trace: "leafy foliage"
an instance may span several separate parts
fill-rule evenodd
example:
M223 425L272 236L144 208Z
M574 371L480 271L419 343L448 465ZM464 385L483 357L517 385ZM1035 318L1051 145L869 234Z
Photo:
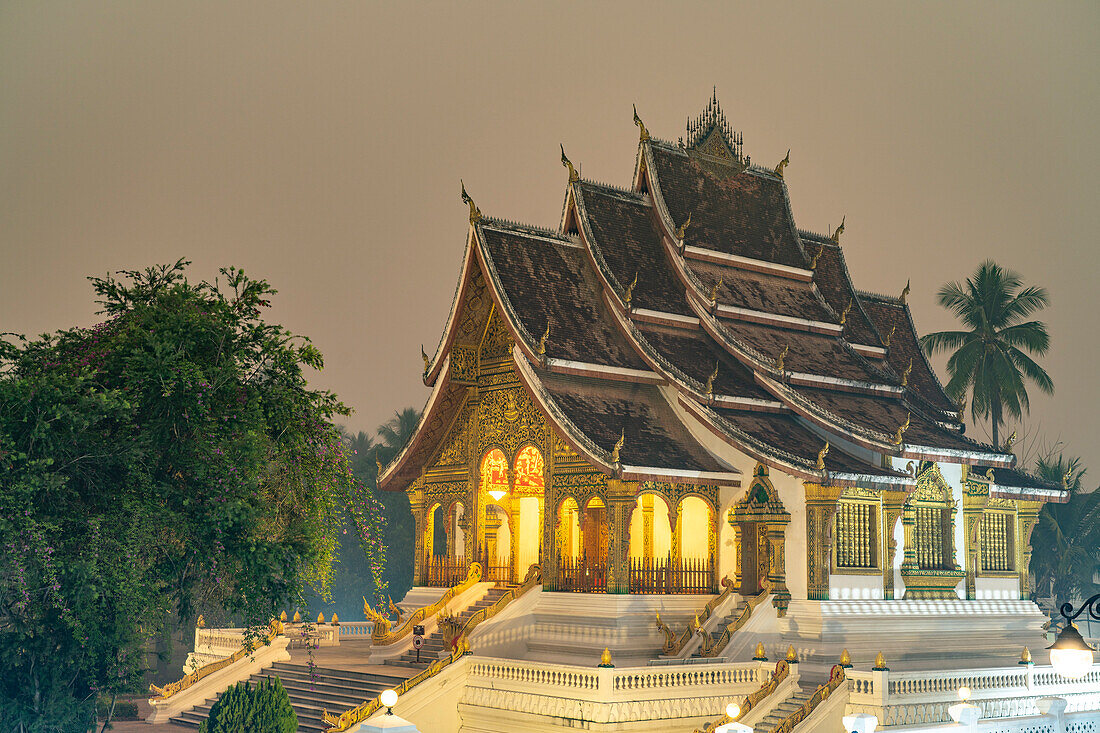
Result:
M1100 490L1089 492L1083 491L1083 481L1086 471L1078 458L1069 458L1061 454L1053 454L1037 459L1036 471L1040 477L1050 482L1064 485L1069 490L1069 501L1063 504L1047 503L1043 506L1031 537L1033 552L1030 567L1040 596L1052 596L1055 600L1055 610L1063 603L1076 598L1087 597L1099 591L1100 587L1094 581L1095 574L1100 567Z
M231 618L257 625L308 589L327 594L341 517L349 517L378 581L383 557L380 505L353 475L334 417L348 412L332 393L308 389L304 369L323 367L323 357L309 341L261 318L275 290L235 269L222 270L222 282L192 284L185 279L186 261L91 280L107 319L93 329L72 329L34 339L0 340L0 670L0 730L52 731L85 730L93 716L96 695L136 691L144 666L144 646L173 613L185 621L202 612L208 620Z
M984 261L964 284L953 282L943 285L938 294L939 303L958 317L967 330L935 332L921 337L921 345L926 353L954 350L947 363L950 380L944 389L952 399L959 400L970 392L971 417L975 419L991 418L993 444L999 446L999 429L1006 414L1019 419L1030 406L1025 381L1030 380L1046 393L1053 394L1053 383L1048 374L1028 354L1045 355L1051 342L1044 322L1023 320L1049 304L1045 288L1032 286L1024 288L1022 276L991 261Z
M200 726L200 733L295 733L299 724L287 692L278 677L268 677L253 688L247 681L236 684L227 689L211 708L209 716Z

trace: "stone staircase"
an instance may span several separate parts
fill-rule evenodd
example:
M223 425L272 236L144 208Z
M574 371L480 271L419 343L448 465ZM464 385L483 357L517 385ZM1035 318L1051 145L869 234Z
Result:
M752 733L769 733L783 720L802 706L811 696L813 692L801 691L795 693L769 713L769 715L755 725Z
M407 678L404 674L388 675L315 667L311 676L308 665L286 662L278 662L251 677L250 681L253 686L266 677L279 676L289 696L299 722L298 731L316 733L326 730L329 726L321 721L322 709L327 709L330 714L339 714L377 696L383 690L400 685ZM170 719L173 725L196 729L206 719L217 697Z
M738 596L734 606L729 613L718 622L710 633L710 639L712 644L717 643L728 625L734 621L743 611L747 604L743 597ZM693 658L701 658L701 647L692 654Z
M396 659L387 660L386 664L420 669L425 668L444 651L444 639L441 631L436 631L424 639L424 643L420 650L419 659L417 663L417 651L411 648ZM509 590L517 586L511 585L506 585L490 588L483 598L472 604L465 609L458 615L458 619L463 623L478 611L494 604Z

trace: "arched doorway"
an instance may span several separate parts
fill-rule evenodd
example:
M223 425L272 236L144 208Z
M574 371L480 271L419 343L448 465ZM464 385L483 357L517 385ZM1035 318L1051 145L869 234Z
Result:
M541 452L534 445L526 445L517 452L514 464L514 485L512 493L512 524L515 531L514 554L514 574L516 580L522 580L531 565L540 562L542 537L542 518L545 483L545 466Z
M480 532L480 546L476 555L483 566L483 576L484 580L507 581L511 579L512 532L510 512L506 509L511 503L509 480L508 460L501 448L493 448L483 456L479 473L478 502L483 508Z

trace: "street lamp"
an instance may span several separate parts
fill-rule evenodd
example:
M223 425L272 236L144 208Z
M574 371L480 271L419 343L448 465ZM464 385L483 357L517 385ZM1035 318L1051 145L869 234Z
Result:
M395 705L398 699L398 693L392 689L386 689L381 693L380 698L381 705L387 708L387 715L393 715L392 707Z
M1094 649L1088 645L1072 622L1087 610L1090 618L1100 620L1100 592L1085 601L1075 613L1070 603L1063 604L1059 611L1067 623L1057 637L1053 645L1049 647L1051 664L1057 674L1068 679L1078 679L1087 675L1093 664Z
M736 722L736 718L740 713L740 707L735 703L730 703L726 708L726 714L729 718L734 719L732 722L721 725L714 729L714 733L751 733L753 729L742 723Z

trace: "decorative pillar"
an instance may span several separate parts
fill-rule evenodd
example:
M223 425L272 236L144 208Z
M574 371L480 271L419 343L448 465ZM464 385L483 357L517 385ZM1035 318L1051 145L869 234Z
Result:
M620 594L629 593L629 532L631 512L636 502L637 484L616 479L607 479L607 516L609 536L607 580L607 592Z
M654 497L650 494L639 496L639 501L642 511L643 555L646 558L654 558Z
M1016 500L1016 508L1017 526L1015 536L1017 572L1019 580L1020 598L1024 600L1030 600L1030 578L1029 569L1032 550L1030 539L1033 530L1037 522L1038 516L1042 506L1042 502L1021 500Z
M981 551L981 534L980 529L983 513L989 501L989 489L987 484L969 480L969 467L964 465L962 485L963 491L963 502L964 554L966 561L965 574L965 596L967 600L976 600L976 579L980 571Z
M791 596L785 582L785 528L790 519L788 514L787 521L767 520L763 526L766 530L769 553L768 581L774 597L773 604L777 610L779 618L785 615Z
M808 587L807 594L809 600L828 600L832 544L832 527L842 489L838 487L826 486L805 482L804 487L806 498L807 522L807 569Z
M427 581L426 575L427 571L425 534L426 530L425 504L426 500L423 489L419 486L408 492L411 510L414 518L415 527L414 570L413 579L415 585L424 585Z
M884 554L882 563L884 599L890 600L894 599L895 591L895 578L894 559L896 555L897 545L894 534L898 521L902 516L907 495L906 491L882 491L884 518L882 536L882 543Z
M679 564L682 559L682 517L683 511L682 506L682 502L678 502L675 508L675 516L672 534L672 546L671 551L673 562Z
M730 522L733 531L734 547L734 585L740 588L742 584L742 535L740 525L734 522L731 517Z

